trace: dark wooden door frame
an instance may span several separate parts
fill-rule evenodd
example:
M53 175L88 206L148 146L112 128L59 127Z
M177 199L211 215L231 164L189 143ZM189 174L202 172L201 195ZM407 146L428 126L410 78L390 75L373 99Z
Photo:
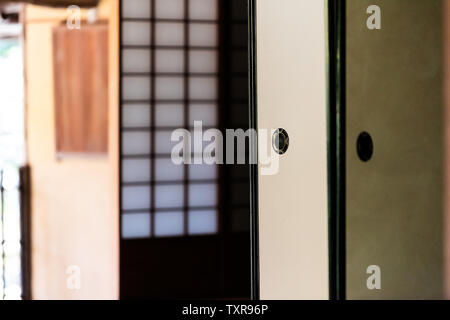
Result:
M346 208L346 195L345 168L346 164L345 151L346 147L345 142L346 137L345 120L346 114L345 110L346 100L346 0L328 0L328 79L327 134L328 172L329 248L329 296L331 300L345 300L346 294L346 220L345 212Z
M251 268L251 299L256 300L260 300L259 281L259 249L258 216L258 164L250 164L250 202L251 218L250 222ZM256 33L256 0L248 0L248 9L249 33L248 37L249 41L248 47L249 53L249 112L249 128L252 129L257 130L257 76ZM251 152L257 156L257 144L255 140L250 144Z

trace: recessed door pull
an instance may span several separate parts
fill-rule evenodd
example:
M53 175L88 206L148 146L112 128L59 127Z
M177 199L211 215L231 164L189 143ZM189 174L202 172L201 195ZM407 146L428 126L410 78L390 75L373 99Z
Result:
M289 138L288 134L285 129L279 128L273 133L272 140L272 144L273 148L277 153L281 155L285 153L287 151L289 144Z
M373 150L374 146L373 145L373 141L369 133L365 132L360 133L357 140L357 153L362 162L366 162L371 159L371 158L373 154Z

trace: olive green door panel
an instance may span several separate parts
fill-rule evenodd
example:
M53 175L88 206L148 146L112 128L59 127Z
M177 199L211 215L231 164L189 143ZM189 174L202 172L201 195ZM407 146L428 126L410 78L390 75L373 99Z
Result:
M442 298L444 277L443 262L443 246L444 194L443 187L444 167L443 114L444 110L443 91L443 17L441 0L347 0L346 63L347 90L346 119L346 266L347 299L379 299ZM373 155L368 161L362 161L357 154L357 138L363 132L367 132L373 140ZM370 5L378 5L381 10L381 29L368 29L367 19L372 15L366 11ZM369 288L367 281L372 273L366 271L369 266L378 266L380 270L380 288Z

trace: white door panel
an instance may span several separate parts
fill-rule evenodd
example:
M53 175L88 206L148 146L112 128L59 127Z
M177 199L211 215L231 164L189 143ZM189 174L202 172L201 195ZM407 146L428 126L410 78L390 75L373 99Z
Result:
M329 295L328 288L327 165L326 140L326 14L325 1L315 0L258 0L256 5L257 77L257 87L258 129L272 129L283 128L288 132L290 142L288 151L280 157L278 174L262 176L260 164L259 185L259 237L260 295L261 299L327 299ZM258 147L263 150L270 150L271 138L265 142L260 139Z

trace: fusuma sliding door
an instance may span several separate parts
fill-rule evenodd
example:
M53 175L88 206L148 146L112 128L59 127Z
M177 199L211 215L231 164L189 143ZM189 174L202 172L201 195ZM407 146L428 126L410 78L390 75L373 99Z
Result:
M328 283L327 141L326 38L326 2L319 0L252 0L252 13L254 17L254 38L253 67L255 72L253 85L254 105L257 109L256 125L260 133L258 142L259 156L259 167L257 189L258 221L254 221L256 236L254 249L260 252L254 255L254 275L259 287L259 297L263 299L325 299L329 298ZM274 137L271 130L282 129L283 136ZM274 154L273 150L286 151L282 155Z
M448 130L449 122L447 117L449 84L448 77L449 18L449 2L445 0L346 0L346 10L342 12L346 27L345 37L346 45L346 115L345 119L346 137L346 169L345 173L346 185L346 270L345 293L348 299L440 299L446 296L445 283L448 279L448 233L448 165Z

